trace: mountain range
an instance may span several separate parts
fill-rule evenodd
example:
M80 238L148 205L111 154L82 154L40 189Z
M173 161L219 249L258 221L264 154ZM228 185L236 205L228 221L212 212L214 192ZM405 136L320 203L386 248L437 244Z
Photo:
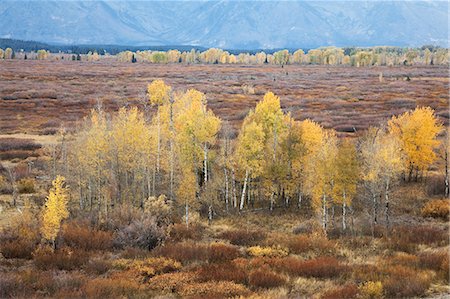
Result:
M449 42L448 27L449 5L447 1L248 1L225 0L221 1L73 1L18 1L2 0L0 7L0 38L8 38L39 41L56 44L111 44L137 46L188 45L234 49L313 48L323 46L372 46L379 45L402 46L418 46L430 44L448 47Z

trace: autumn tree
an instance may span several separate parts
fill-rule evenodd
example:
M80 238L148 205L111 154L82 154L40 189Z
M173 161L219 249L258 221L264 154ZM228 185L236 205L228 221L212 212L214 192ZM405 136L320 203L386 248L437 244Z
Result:
M403 151L406 156L406 160L408 172L408 179L411 180L415 171L415 180L417 181L419 175L426 171L431 164L435 161L436 157L435 149L439 147L440 141L436 138L442 129L434 113L434 110L429 107L418 107L413 111L409 111L399 116L393 116L388 123L390 133L400 140L401 146Z
M357 157L357 152L354 144L349 139L343 139L338 146L338 150L335 163L336 173L333 184L333 199L335 203L342 205L342 228L345 232L347 226L346 221L347 207L351 206L352 200L356 193L356 189L359 177L359 167Z
M176 102L175 110L176 114L174 122L176 137L176 143L181 171L181 179L178 194L185 202L186 211L185 213L186 223L188 226L189 220L189 203L196 198L195 193L199 191L200 186L206 187L210 175L208 173L209 166L210 148L215 144L217 134L220 129L220 119L214 115L212 111L207 109L207 102L204 94L196 90L191 89L182 95ZM203 182L197 177L198 169L203 169Z
M67 186L65 186L65 178L61 176L57 176L55 180L53 180L51 188L47 197L43 208L42 221L41 232L44 239L52 243L53 249L55 246L55 240L60 230L61 224L62 221L68 218L69 214L68 207L67 208L69 197L69 191Z
M371 196L373 205L372 208L373 213L372 220L373 227L378 221L377 217L379 200L378 199L384 194L385 213L385 224L389 230L390 220L389 216L390 212L390 194L392 187L397 180L404 169L404 157L400 143L396 136L388 132L383 128L370 128L368 132L362 141L361 145L362 167L363 179Z

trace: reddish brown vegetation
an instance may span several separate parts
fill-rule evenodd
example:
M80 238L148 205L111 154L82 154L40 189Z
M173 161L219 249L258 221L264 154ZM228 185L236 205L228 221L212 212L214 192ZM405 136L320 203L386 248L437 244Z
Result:
M336 289L329 290L324 293L321 298L324 299L340 299L344 298L348 299L352 298L356 298L358 294L358 288L356 285L352 284L347 284L342 287L334 288Z
M108 110L114 110L126 103L140 104L140 98L151 78L161 78L176 89L195 88L207 94L209 104L213 111L223 119L228 119L236 129L247 112L266 91L271 90L282 97L283 108L290 109L295 119L312 118L327 127L333 127L341 132L353 131L354 126L358 131L380 123L390 116L418 106L432 106L447 124L448 92L448 79L446 67L380 67L362 68L288 65L282 69L278 66L202 65L189 65L175 64L163 65L133 64L104 61L93 63L84 63L65 61L14 60L3 62L0 78L4 88L0 89L0 128L2 132L32 131L46 133L54 133L62 123L70 128L96 104L97 99L103 100L103 106ZM245 84L254 87L254 94L245 92L241 87ZM386 82L379 83L378 76L381 71ZM410 81L402 80L407 76L411 77Z
M238 230L234 230L232 231L226 231L221 234L220 237L224 239L229 240L231 244L243 246L244 245L249 246L256 245L266 237L266 234L260 231Z
M81 223L71 222L64 226L62 237L66 245L71 247L80 249L85 250L108 250L112 249L113 235L110 231L102 231L90 228L86 223Z
M263 268L258 269L251 272L249 276L249 284L252 286L259 288L271 288L278 287L285 284L286 282L286 278L281 275L277 273L272 271L267 267L263 267Z

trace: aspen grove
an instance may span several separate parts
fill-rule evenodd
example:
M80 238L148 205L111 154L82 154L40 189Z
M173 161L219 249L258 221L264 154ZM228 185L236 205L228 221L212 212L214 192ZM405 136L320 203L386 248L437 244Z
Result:
M366 198L364 208L369 214L372 227L381 222L389 230L391 193L401 182L422 180L430 167L441 155L437 152L442 145L437 136L444 130L430 107L420 107L396 116L380 127L372 127L357 138L338 138L336 132L308 119L299 122L281 109L280 98L271 92L267 92L255 108L248 112L237 135L233 135L226 121L222 121L209 109L205 94L191 88L184 92L174 90L160 79L148 85L147 93L149 109L142 111L135 107L123 107L116 113L108 114L99 107L93 110L76 133L70 146L61 142L60 147L68 149L67 157L56 162L56 169L68 179L80 209L93 211L105 222L112 211L126 205L142 208L164 196L163 202L176 217L182 217L186 226L199 217L210 220L232 213L240 213L257 209L301 209L306 205L310 206L315 212L325 233L336 215L341 216L341 226L344 231L349 228L349 220L355 212L352 202L357 193ZM150 108L155 111L150 118Z

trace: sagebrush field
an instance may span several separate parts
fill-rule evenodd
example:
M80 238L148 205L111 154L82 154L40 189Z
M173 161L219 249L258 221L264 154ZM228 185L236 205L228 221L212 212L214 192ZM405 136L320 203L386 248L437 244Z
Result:
M371 67L292 65L202 65L129 63L106 59L98 61L47 61L10 59L0 62L0 298L330 298L446 298L449 293L449 226L448 173L449 79L447 66L375 66Z

